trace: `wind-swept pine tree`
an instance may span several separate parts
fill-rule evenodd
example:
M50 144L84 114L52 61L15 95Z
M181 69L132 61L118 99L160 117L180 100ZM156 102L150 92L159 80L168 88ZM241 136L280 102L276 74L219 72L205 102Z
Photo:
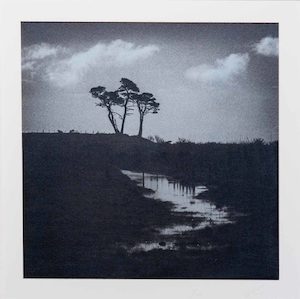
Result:
M122 78L120 81L121 85L118 90L118 92L119 96L123 99L123 103L122 105L124 108L122 119L121 129L121 133L124 133L125 123L126 117L132 113L129 112L133 110L134 103L134 99L135 95L139 92L139 89L136 84L132 81L126 78Z
M101 86L97 86L99 87L95 87L91 88L90 92L93 97L98 99L100 101L95 105L101 107L102 107L107 109L108 113L108 117L110 122L114 129L115 133L120 133L117 124L115 117L115 115L119 115L118 113L113 111L113 106L116 105L123 105L124 101L125 100L121 97L120 97L117 91L106 91L106 88Z
M138 108L139 114L139 127L138 136L142 138L143 128L144 116L150 113L156 114L159 110L159 105L160 105L151 93L143 93L141 94L136 94L134 97Z

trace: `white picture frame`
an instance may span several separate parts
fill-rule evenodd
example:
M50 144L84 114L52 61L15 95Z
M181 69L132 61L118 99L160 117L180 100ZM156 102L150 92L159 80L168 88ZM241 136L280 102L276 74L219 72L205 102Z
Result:
M299 231L299 221L300 207L298 182L300 170L299 156L300 148L299 91L300 69L300 43L299 39L300 17L300 3L296 1L170 1L59 1L53 0L43 1L25 0L8 1L2 1L0 8L1 51L0 88L1 105L0 130L0 165L1 169L0 182L1 213L0 220L0 298L97 298L216 298L249 298L295 299L300 298L300 267L299 254L300 250ZM22 164L21 77L21 21L65 21L156 22L266 22L279 23L280 62L279 99L280 122L279 127L280 152L279 157L279 172L280 276L279 280L148 280L73 279L23 279L22 219Z

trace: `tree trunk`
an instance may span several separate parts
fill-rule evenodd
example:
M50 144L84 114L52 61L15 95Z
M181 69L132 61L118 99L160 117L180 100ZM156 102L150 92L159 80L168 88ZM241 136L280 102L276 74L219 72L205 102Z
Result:
M128 97L127 99L124 106L124 111L122 121L121 130L122 135L124 131L124 130L126 115L127 115L127 111Z
M120 133L117 127L114 117L110 108L106 108L108 109L108 117L112 125L115 132L116 133Z
M143 117L141 114L140 119L139 129L138 136L141 137L142 137L143 129Z
M127 90L127 96L124 106L124 111L122 121L121 130L122 135L124 131L124 130L126 115L127 117L127 107L129 100L129 94Z

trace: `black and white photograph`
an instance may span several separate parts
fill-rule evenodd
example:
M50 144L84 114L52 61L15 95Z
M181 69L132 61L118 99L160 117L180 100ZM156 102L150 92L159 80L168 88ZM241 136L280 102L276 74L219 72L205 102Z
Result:
M21 22L22 86L23 200L23 222L24 278L119 278L278 279L279 270L278 195L278 95L279 23L202 23L106 22Z
M300 121L299 117L300 43L298 36L300 25L300 5L299 1L155 0L99 0L1 0L0 6L0 299L100 298L127 299L171 298L204 299L300 299L300 250L299 231Z

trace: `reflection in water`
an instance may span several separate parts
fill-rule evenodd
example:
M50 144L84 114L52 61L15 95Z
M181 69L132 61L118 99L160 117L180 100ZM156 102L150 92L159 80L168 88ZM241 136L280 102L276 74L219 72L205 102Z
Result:
M126 170L122 170L122 173L126 175L140 186L144 186L146 188L151 189L155 192L145 196L163 201L174 203L173 211L186 215L187 212L192 214L192 219L198 220L196 224L175 225L168 227L162 228L159 232L161 236L169 236L181 234L185 232L203 229L203 228L221 224L232 223L229 219L229 215L226 208L217 208L214 204L207 200L195 199L195 196L207 190L206 186L184 186L178 181L176 181L163 175L134 172ZM148 243L139 244L133 247L131 250L142 250L147 251L155 249L161 249L176 250L176 247L173 242L168 242L163 246L156 242L146 242Z

